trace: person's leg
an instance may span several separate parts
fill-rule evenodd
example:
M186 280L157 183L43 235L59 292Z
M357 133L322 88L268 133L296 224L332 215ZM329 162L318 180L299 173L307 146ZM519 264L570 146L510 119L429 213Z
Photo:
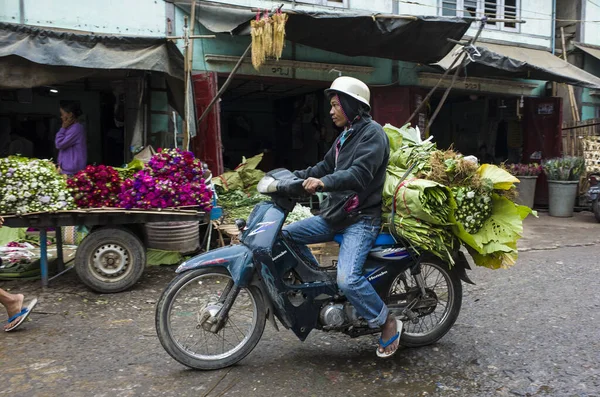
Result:
M0 302L5 308L8 314L8 318L9 318L20 312L21 312L24 299L24 296L21 294L11 294L4 290L0 288ZM9 328L15 323L19 320L19 317L10 323L5 325L4 328Z
M285 236L289 236L297 244L302 255L306 257L314 264L318 266L317 260L306 245L332 241L335 235L335 231L331 228L327 222L318 216L313 216L313 217L296 222L284 227L283 231Z
M390 314L386 305L366 278L363 273L364 262L376 239L380 229L380 219L375 219L366 218L343 231L343 240L340 250L337 279L339 288L343 291L348 300L355 308L358 314L366 320L372 328L382 327L382 341L388 341L398 332L395 318ZM399 345L397 340L384 349L380 347L380 352L392 353Z

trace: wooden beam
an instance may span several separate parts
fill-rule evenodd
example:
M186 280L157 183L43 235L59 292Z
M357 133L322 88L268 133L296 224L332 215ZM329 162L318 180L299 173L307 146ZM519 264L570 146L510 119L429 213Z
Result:
M190 44L188 28L188 17L186 14L184 17L184 111L182 127L183 141L183 149L187 151L186 147L189 146L189 135L188 112L189 82L190 75L189 70L189 44Z
M568 92L570 101L572 116L574 121L580 121L579 113L577 105L573 88L571 85L567 85ZM567 56L566 46L565 42L564 27L561 27L562 50L563 59L568 63Z

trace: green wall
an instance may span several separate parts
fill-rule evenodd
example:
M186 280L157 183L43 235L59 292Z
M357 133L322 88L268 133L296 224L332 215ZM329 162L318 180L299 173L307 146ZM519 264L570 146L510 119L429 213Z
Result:
M586 102L600 106L600 99L596 96L592 96L589 94L593 91L599 92L599 90L584 88L582 94L582 120L586 120L596 118L596 106L585 105ZM584 58L584 65L583 69L588 72L596 76L600 76L600 60L592 56L586 54Z

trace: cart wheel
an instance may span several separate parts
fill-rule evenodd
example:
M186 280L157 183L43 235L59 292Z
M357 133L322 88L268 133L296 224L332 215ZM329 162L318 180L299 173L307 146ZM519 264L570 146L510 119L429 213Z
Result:
M146 252L141 240L135 235L126 229L109 227L96 230L89 234L82 242L77 250L75 260L75 269L82 282L94 291L102 293L113 293L123 291L134 285L141 278L146 262Z

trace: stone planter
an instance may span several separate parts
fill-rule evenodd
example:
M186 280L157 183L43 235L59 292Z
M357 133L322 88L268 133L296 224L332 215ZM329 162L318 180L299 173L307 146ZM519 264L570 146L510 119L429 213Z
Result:
M530 208L533 208L537 181L538 176L516 176L521 181L517 185L518 198L517 198L516 202L521 205L524 205Z
M577 195L578 181L558 181L548 180L549 194L549 215L556 217L572 217L573 215L576 197Z

